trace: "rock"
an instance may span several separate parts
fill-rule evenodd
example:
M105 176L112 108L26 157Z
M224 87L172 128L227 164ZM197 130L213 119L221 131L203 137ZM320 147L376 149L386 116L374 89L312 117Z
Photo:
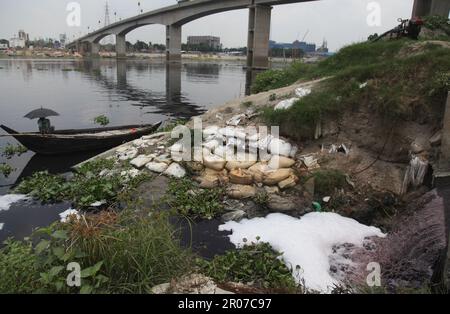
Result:
M231 183L245 185L249 185L253 183L253 177L252 173L244 169L237 169L230 171L229 177Z
M222 220L225 222L234 221L239 221L242 219L246 216L246 212L242 210L237 210L226 213L222 216Z
M146 168L153 172L159 173L163 173L168 167L169 166L165 163L161 162L151 162L147 164L146 163Z
M230 198L239 199L243 199L248 198L255 197L257 192L255 187L248 185L231 185L227 190L227 194Z
M127 146L122 146L117 149L116 152L118 154L122 154L129 150L131 147L132 149L131 145L125 145Z
M269 146L269 150L272 155L276 155L289 156L291 152L292 148L291 144L285 141L278 138L273 138L270 142Z
M264 186L264 189L267 194L278 194L280 191L278 187L279 186Z
M171 286L170 283L164 283L159 285L158 285L151 288L151 292L154 294L166 294L168 293Z
M152 161L153 157L151 156L143 155L139 155L139 156L132 160L130 163L132 165L136 168L140 169L144 167L145 165L151 161Z
M286 179L278 183L279 188L283 190L286 189L291 188L295 186L299 180L299 178L295 175L291 175Z
M429 142L431 146L439 146L441 144L442 138L442 131L437 131L429 140Z
M274 170L267 172L263 180L263 183L270 186L275 185L282 181L286 179L293 174L293 170L291 169L281 168L283 169Z
M304 190L312 196L314 196L315 192L315 179L316 178L312 177L311 178L307 180L303 186Z
M226 162L224 159L216 155L211 154L207 149L203 149L203 163L206 168L212 169L218 171L220 171L224 169Z
M292 159L287 157L281 156L272 156L268 164L269 168L276 170L276 169L283 168L288 168L292 167L295 163L295 160Z
M225 123L228 125L233 126L237 126L241 123L240 122L246 119L246 115L244 114L239 114L234 116Z
M181 278L173 280L170 284L165 284L156 286L151 289L152 291L164 293L183 294L232 294L232 292L226 291L217 287L217 286L212 279L203 275L199 274L191 274Z
M185 176L186 174L186 172L184 168L182 167L177 163L172 163L164 172L164 174L177 178L181 178Z
M270 196L269 194L269 199L267 205L270 210L276 212L281 212L292 211L296 209L297 205L289 198L277 195L278 194L271 194Z

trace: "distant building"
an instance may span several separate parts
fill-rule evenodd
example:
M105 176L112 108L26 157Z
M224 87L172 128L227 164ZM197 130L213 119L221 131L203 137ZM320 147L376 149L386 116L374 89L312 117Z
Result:
M26 46L26 44L29 40L29 35L22 30L19 30L18 35L18 37L15 37L11 38L9 44L11 48L25 48Z
M220 40L220 37L208 36L188 36L187 43L188 46L204 46L208 47L212 49L221 49L222 47Z
M316 46L314 43L310 43L302 42L297 40L292 43L278 43L274 41L270 41L270 48L273 49L299 49L303 51L305 53L314 53L316 50Z
M60 34L59 37L60 48L64 49L65 47L66 42L67 38L66 34Z
M8 41L4 39L0 40L0 50L5 50L9 49L9 41Z

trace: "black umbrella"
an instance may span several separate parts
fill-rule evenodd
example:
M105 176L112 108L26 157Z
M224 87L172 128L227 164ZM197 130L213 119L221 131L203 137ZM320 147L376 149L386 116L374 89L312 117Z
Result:
M56 112L50 109L42 108L38 109L32 111L24 116L25 118L34 119L43 118L51 116L58 116L60 115Z

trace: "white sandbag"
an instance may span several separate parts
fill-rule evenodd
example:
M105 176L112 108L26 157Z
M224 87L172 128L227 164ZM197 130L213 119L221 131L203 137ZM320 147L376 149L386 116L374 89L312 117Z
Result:
M307 88L300 87L295 90L296 97L297 95L300 98L304 97L310 94L311 94L311 89Z
M275 155L290 156L291 151L293 146L289 143L285 141L278 138L273 138L270 142L269 146L269 150L271 154Z
M243 121L246 117L246 115L244 114L239 114L234 116L226 122L226 124L231 126L235 126L239 125L241 121Z
M132 160L131 160L130 164L136 168L140 169L141 168L145 166L145 165L151 161L152 161L153 157L152 156L144 155L140 155Z
M146 165L146 168L153 172L159 173L163 173L168 167L169 166L165 163L161 162L151 162Z
M186 172L184 168L182 167L177 163L172 163L164 172L164 174L177 178L181 178L185 176L186 174Z
M209 126L204 129L203 132L204 137L215 136L218 134L219 134L219 127L214 125L213 126Z
M124 152L119 155L119 160L123 161L132 159L136 157L138 153L138 150L134 148L133 148Z
M299 100L299 98L292 98L290 99L284 100L280 102L276 105L274 109L277 110L286 110L292 107L297 100Z

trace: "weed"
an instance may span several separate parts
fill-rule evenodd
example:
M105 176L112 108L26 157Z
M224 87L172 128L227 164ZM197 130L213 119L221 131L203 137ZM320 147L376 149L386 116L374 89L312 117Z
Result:
M94 123L97 124L102 125L100 126L105 126L109 124L110 122L110 120L104 115L100 115L94 118Z
M281 260L282 253L274 251L269 243L253 243L250 245L246 245L239 249L228 251L223 255L217 256L211 261L198 260L198 263L205 274L222 283L229 282L252 283L254 286L264 288L277 288L289 291L295 290L297 286L293 278L292 273Z
M190 179L184 178L182 179L172 179L169 184L168 192L172 197L168 199L169 204L177 213L194 218L199 218L212 219L223 212L223 206L222 201L224 194L224 189L219 188L208 190L197 188L195 184Z
M338 170L330 169L326 170L322 169L314 172L311 176L314 177L315 187L315 191L316 195L323 197L324 196L329 196L334 194L335 189L341 189L345 187L346 183L345 174ZM310 178L309 176L306 180Z
M1 174L6 178L8 178L10 174L14 171L16 170L11 166L5 163L0 163L0 174Z
M2 156L3 156L9 159L16 155L20 156L21 155L29 151L28 150L26 147L25 147L19 144L17 145L13 145L9 143L7 143L7 144L3 151Z
M245 108L249 108L253 106L253 102L251 101L246 101L242 103L241 102L241 106L243 106Z

